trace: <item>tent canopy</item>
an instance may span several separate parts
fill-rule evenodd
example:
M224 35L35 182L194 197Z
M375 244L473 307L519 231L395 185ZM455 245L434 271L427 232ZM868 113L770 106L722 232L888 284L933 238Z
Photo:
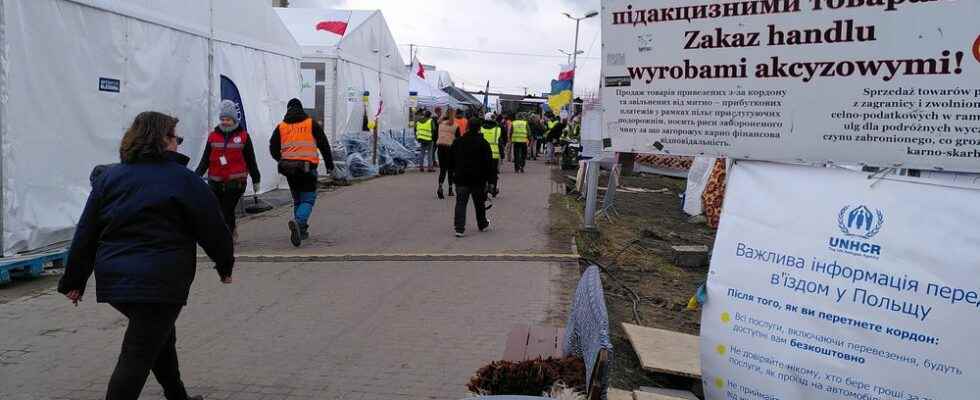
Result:
M221 81L233 81L242 103L249 132L255 143L267 142L289 99L299 94L299 58L303 53L265 0L35 0L27 1L0 1L0 19L0 59L4 60L0 78L0 105L3 185L2 248L4 256L69 240L91 189L88 175L96 165L119 162L118 143L136 114L152 109L179 117L178 133L186 139L179 150L192 158L191 168L203 152L207 133L217 124L216 105L221 99ZM279 185L275 162L267 152L256 151L264 190ZM37 168L38 159L45 162L46 168Z
M302 48L304 73L310 82L304 83L303 96L317 102L315 109L322 110L323 125L329 135L336 138L346 133L360 131L364 117L378 121L379 129L386 132L406 129L408 122L408 81L404 74L402 56L381 11L345 10L306 8L276 8L279 17ZM368 92L368 103L363 103L361 95ZM314 106L305 104L309 109ZM318 97L320 90L324 94Z
M414 73L409 72L409 92L416 92L419 108L443 107L450 106L456 108L460 108L464 105L458 101L444 91L433 87L431 84Z

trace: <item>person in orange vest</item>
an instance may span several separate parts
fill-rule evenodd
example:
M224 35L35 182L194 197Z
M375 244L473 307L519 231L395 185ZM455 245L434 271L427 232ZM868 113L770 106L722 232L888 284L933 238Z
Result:
M468 131L468 116L466 111L460 108L457 112L455 121L460 135L461 136L465 135Z
M322 155L325 168L329 171L333 171L333 162L330 144L323 130L322 126L305 113L302 103L299 99L293 98L288 102L287 111L282 121L274 131L270 140L270 153L279 164L277 170L286 177L294 202L294 218L288 222L290 241L295 247L299 247L303 240L309 239L309 222L317 197L317 171L320 160L317 150Z
M236 208L246 189L248 175L252 179L253 189L257 192L261 178L250 136L241 125L241 114L237 103L224 99L219 106L219 123L208 135L204 153L195 172L202 177L206 173L210 189L218 199L225 222L235 239L237 239L236 220Z

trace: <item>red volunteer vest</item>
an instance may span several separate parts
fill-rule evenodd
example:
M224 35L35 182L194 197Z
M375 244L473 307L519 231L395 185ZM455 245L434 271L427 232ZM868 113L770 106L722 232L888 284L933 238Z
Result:
M235 180L245 180L248 174L248 169L243 154L243 150L248 138L248 133L243 130L239 130L229 135L227 142L223 133L216 130L209 135L208 144L211 148L209 162L209 179L218 182L225 182Z

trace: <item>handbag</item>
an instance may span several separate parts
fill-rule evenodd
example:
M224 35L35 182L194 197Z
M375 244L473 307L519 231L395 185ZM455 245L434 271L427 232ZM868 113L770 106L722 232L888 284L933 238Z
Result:
M281 174L288 176L292 176L304 174L308 174L311 170L311 162L300 160L281 160L278 164L278 169Z

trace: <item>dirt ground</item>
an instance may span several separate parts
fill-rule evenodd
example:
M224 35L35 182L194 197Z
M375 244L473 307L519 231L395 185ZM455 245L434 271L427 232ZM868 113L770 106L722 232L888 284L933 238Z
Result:
M609 219L603 217L597 218L598 234L581 233L584 203L576 194L568 195L554 194L551 199L552 235L567 238L574 234L580 255L599 262L605 269L603 277L615 358L610 379L611 387L633 390L643 386L701 390L699 381L643 371L621 325L624 322L698 335L700 326L700 311L687 311L688 300L706 279L707 267L685 268L675 265L671 260L670 245L713 245L715 231L700 220L693 220L682 211L681 195L686 185L686 180L656 175L638 174L622 177L621 187L640 188L655 192L633 193L617 192L616 207L618 214ZM554 182L564 182L576 172L554 170L553 177ZM634 313L633 292L639 299ZM606 175L600 179L600 187L605 187Z

